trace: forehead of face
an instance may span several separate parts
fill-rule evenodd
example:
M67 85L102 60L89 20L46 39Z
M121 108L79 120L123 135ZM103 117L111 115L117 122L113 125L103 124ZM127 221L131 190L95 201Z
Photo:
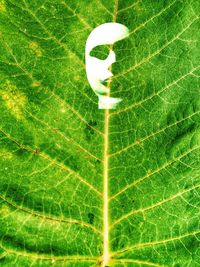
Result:
M86 45L86 54L91 52L90 51L95 47L101 45L111 45L118 41L123 39L127 37L129 35L129 31L127 27L119 23L109 22L111 23L106 23L99 26L94 29L90 34L87 40Z

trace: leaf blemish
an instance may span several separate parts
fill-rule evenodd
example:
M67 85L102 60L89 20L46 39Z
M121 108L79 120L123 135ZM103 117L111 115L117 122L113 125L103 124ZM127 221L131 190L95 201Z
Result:
M58 132L57 129L53 128L50 130L54 133L57 133Z
M0 157L1 157L6 160L8 160L12 159L13 155L12 152L9 151L9 150L2 148L4 149L1 149L0 153Z
M0 209L0 211L1 215L6 216L4 215L8 215L11 211L9 207L10 206L8 206L4 204L3 204Z
M96 163L100 164L102 162L100 160L96 160Z
M34 41L30 43L29 46L29 47L37 57L41 57L43 53L42 54L42 49L40 47L37 42Z
M0 0L0 12L5 12L6 11L6 7L5 2L4 0Z
M34 81L32 84L33 87L36 87L41 86L40 82Z
M92 140L91 139L91 135L94 135L94 130L95 129L91 128L97 126L97 122L95 121L89 121L88 125L86 125L85 130L85 134L88 141Z
M27 103L27 99L25 95L13 84L9 81L7 81L0 90L0 95L5 102L6 106L17 119L22 119L23 115L23 109L24 107Z
M34 151L34 155L39 155L39 149L35 149Z
M95 215L92 213L88 213L88 217L90 225L91 224L95 223L94 222Z

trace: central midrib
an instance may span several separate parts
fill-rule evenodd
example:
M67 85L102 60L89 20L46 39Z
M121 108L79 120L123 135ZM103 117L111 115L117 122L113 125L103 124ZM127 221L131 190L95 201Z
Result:
M103 214L104 218L103 219L104 224L103 243L104 241L103 256L102 267L105 267L107 264L109 260L109 221L108 216L109 218L108 197L108 139L109 129L108 131L109 125L109 109L106 109L105 112L105 124L104 135L105 133L104 142L104 190L103 197L104 201Z
M104 180L103 178L104 184L104 188L103 197L104 201L103 210L103 223L104 221L103 230L103 254L102 267L106 267L107 266L110 259L109 242L109 208L108 204L109 194L108 171L109 155L108 151L109 137L109 109L105 109L105 116L104 121L105 119L104 136L104 175L103 173ZM116 22L116 19L118 7L118 0L116 0L115 9L114 11L113 22ZM107 86L109 89L107 95L108 96L110 96L110 92L112 77L110 77L108 81L108 85ZM110 46L110 51L112 51L114 46ZM112 70L112 66L111 64L110 71Z

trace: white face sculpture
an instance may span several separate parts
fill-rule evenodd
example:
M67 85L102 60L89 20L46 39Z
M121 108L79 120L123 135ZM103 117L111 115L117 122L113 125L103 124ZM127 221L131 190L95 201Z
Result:
M123 25L118 23L110 22L111 23L106 23L99 26L94 29L90 34L87 40L86 45L85 57L86 65L86 69L87 77L92 89L98 97L98 105L99 109L112 109L116 108L116 106L122 99L111 97L107 95L109 92L109 88L103 85L104 81L114 75L109 71L110 64L111 66L116 60L114 51L111 51L105 61L89 55L93 48L100 45L111 45L120 40L126 38L129 34L128 28Z

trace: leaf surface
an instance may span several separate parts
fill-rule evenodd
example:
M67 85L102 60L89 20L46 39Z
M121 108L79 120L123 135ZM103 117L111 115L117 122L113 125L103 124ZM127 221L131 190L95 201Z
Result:
M138 0L132 1L115 1L93 0L89 1L55 0L40 1L20 0L0 0L0 202L0 266L54 266L93 267L97 266L130 267L162 266L167 267L195 267L200 265L199 241L200 237L199 216L200 191L199 168L199 149L200 145L199 126L199 77L200 71L199 26L200 2L195 0L161 1ZM117 56L117 62L111 67L115 77L108 81L111 96L124 99L116 110L98 110L98 100L87 81L84 62L85 44L89 33L100 24L114 21L121 23L130 29L130 37L115 44L112 48ZM107 48L93 51L94 55L104 55L108 52Z

